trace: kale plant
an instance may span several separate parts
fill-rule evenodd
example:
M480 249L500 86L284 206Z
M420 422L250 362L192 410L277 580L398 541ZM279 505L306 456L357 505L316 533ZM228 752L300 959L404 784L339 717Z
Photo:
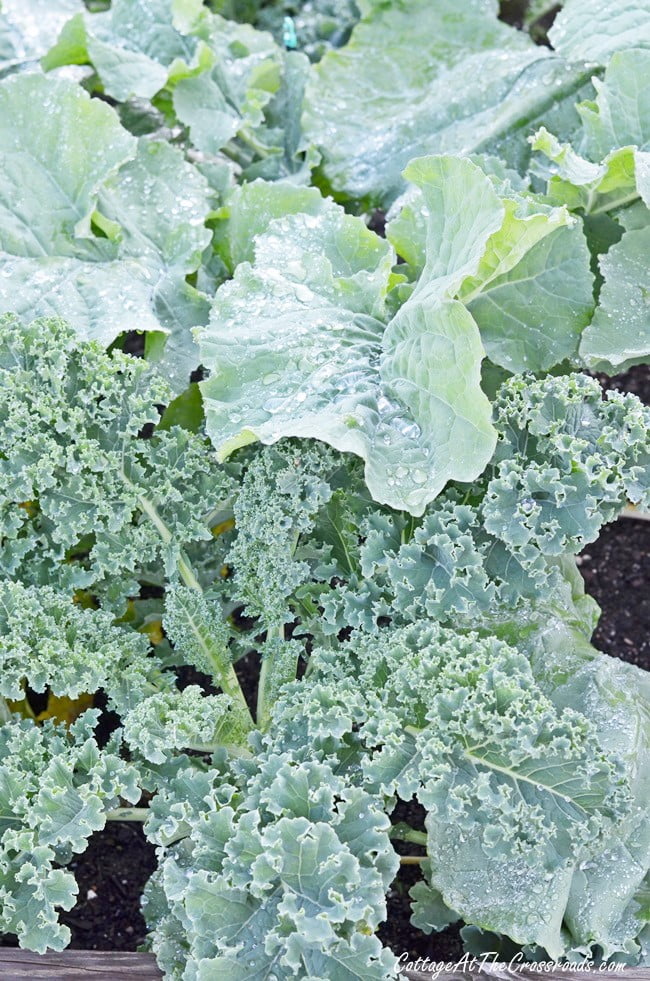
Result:
M140 821L158 859L142 898L150 948L168 979L387 979L398 977L398 956L377 937L403 856L395 841L420 845L421 878L411 891L413 929L430 933L460 920L467 950L515 943L528 958L650 963L650 688L647 672L597 651L590 642L600 612L583 587L576 555L626 510L650 508L650 411L634 396L604 390L596 377L650 361L650 103L643 84L650 66L650 4L636 0L613 10L601 0L566 0L543 45L498 19L493 0L258 2L254 0L113 0L111 5L68 0L1 0L0 25L0 929L33 951L62 950L71 937L58 912L73 907L78 889L68 864L110 820ZM390 819L398 802L416 802L427 816L418 828ZM539 38L541 4L530 4L526 20Z

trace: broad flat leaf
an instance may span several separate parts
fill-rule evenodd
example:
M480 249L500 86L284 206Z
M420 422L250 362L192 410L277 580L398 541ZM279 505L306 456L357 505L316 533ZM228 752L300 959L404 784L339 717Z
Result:
M554 49L571 61L582 61L605 65L616 51L626 48L650 46L650 0L621 0L614 4L607 0L567 0L554 22L548 36Z
M182 389L198 359L190 329L206 320L206 300L185 282L185 275L198 267L211 235L202 223L212 209L212 197L206 179L169 144L135 140L121 127L113 111L102 102L90 99L80 86L39 75L19 75L0 83L2 181L0 185L0 312L16 311L27 318L56 315L66 318L80 336L109 344L118 334L131 329L171 333L171 380ZM104 232L104 238L93 234L90 221Z
M265 230L271 220L298 213L318 215L326 208L326 201L315 187L301 187L285 181L273 181L254 180L235 187L218 213L221 222L216 231L217 247L231 273L240 262L254 260L254 243L256 236Z
M322 172L329 186L340 196L386 204L404 188L400 173L411 158L426 153L469 153L493 144L512 129L535 118L588 79L582 68L568 70L565 62L533 44L528 37L497 20L497 5L489 0L469 0L460 5L449 0L432 3L427 0L382 4L372 0L363 5L364 15L344 49L329 51L314 69L307 89L303 122L306 135L323 153Z
M201 62L198 68L172 80L174 109L180 122L189 128L190 141L204 154L215 155L228 145L226 152L239 166L247 179L258 177L273 179L291 175L297 180L306 180L319 155L302 137L300 118L304 91L310 66L306 57L298 52L287 52L276 44L271 35L249 26L213 16L202 32Z
M551 208L539 197L513 187L509 175L490 173L493 162L485 160L491 182L503 205L504 218L500 228L490 236L475 274L465 277L456 294L468 308L479 327L490 360L512 371L541 371L576 355L581 331L589 321L593 310L592 277L589 267L589 253L579 223L562 207ZM423 193L416 185L395 202L386 233L388 238L416 270L424 265L428 217ZM422 162L409 165L404 174L412 180L420 171L419 183L426 178L426 157Z
M80 86L66 81L58 81L36 74L20 74L0 82L0 145L2 182L0 186L0 244L3 250L19 257L68 256L93 258L101 253L101 244L90 238L90 221L100 185L124 163L135 155L137 141L120 127L116 114L106 105L90 99Z
M67 20L85 8L81 0L2 0L0 7L0 73L17 68L27 62L35 62L44 54Z
M602 81L595 79L596 97L593 101L585 101L577 107L582 120L584 131L581 149L592 159L599 160L615 147L623 147L631 144L642 150L650 149L650 97L645 84L650 68L650 50L629 50L613 55Z
M216 155L235 138L238 142L227 150L250 180L259 175L270 179L301 172L307 176L317 156L313 148L303 147L299 118L310 61L300 52L286 52L268 33L210 12L199 0L116 0L108 12L78 14L67 23L57 43L42 62L46 70L69 64L93 64L103 90L117 100L158 98L156 103L189 130L190 140L202 154Z
M200 12L202 5L194 0L114 0L110 10L93 14L86 12L80 13L67 23L57 43L48 53L43 63L46 70L70 63L91 63L101 80L105 92L118 101L124 101L132 97L151 98L166 84L170 68L175 61L191 62L197 49L198 38L187 36L180 28Z
M600 294L600 301L592 322L584 332L579 352L590 368L616 374L635 364L644 363L650 355L650 271L647 258L650 253L650 224L643 228L626 231L620 242L612 246L608 253L599 258L599 265L605 281Z
M282 52L270 35L257 31L249 25L242 25L216 17L208 39L210 61L208 69L178 80L173 93L174 108L180 120L189 127L191 140L199 150L215 155L240 129L253 130L263 119L263 110L279 87L281 74Z
M511 371L544 371L566 359L575 359L581 332L589 321L593 308L593 278L589 268L589 252L580 224L566 225L553 231L534 245L514 268L484 285L475 299L468 302L468 308L477 323L489 358Z
M357 220L330 202L319 215L299 214L272 221L268 231L255 239L255 264L240 263L231 282L222 285L215 298L209 328L199 332L201 360L213 373L202 385L208 431L222 457L257 438L270 444L285 436L313 437L364 458L367 484L376 500L420 514L449 479L472 480L488 462L495 443L487 400L479 388L482 351L475 322L462 304L452 298L464 278L476 273L490 235L502 225L504 210L488 179L471 162L440 157L414 164L409 176L422 187L428 208L427 259L423 274L411 296L389 323L385 300L392 281L393 249Z

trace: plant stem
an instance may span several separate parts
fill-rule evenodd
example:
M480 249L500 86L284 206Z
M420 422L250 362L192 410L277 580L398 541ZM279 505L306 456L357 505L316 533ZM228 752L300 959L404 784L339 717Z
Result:
M401 866L402 865L414 865L419 864L426 861L427 856L414 856L410 855L408 856L399 856Z
M232 697L244 707L253 727L254 724L249 712L245 697L236 673L231 663L225 673L220 665L216 664L214 658L209 658L215 665L215 679L224 692ZM173 535L158 512L153 502L143 495L138 495L139 503L142 510L152 522L156 528L163 542L167 544L172 543ZM185 553L180 549L178 560L178 569L181 579L187 587L202 595L203 589ZM123 478L130 483L124 473Z
M392 839L404 841L424 846L427 846L428 837L426 833L407 827L403 823L392 828L389 834Z
M146 820L150 813L149 808L135 807L122 807L107 812L106 819L112 821L123 821L142 822Z
M628 504L621 513L620 517L645 521L650 521L650 511L643 510L634 505Z
M262 658L260 672L258 682L258 691L256 709L257 724L261 729L268 720L269 711L267 686L268 686L272 658L267 655ZM267 635L267 641L276 638L284 640L284 626L269 628Z
M271 674L271 665L272 659L267 654L262 660L258 685L258 692L256 712L258 726L262 727L268 721L270 714L270 708L268 696L268 685ZM284 642L285 636L285 628L283 624L279 626L270 627L267 632L267 641L277 638ZM300 532L294 532L290 550L290 557L293 558L300 538ZM293 675L294 679L297 669L297 660Z

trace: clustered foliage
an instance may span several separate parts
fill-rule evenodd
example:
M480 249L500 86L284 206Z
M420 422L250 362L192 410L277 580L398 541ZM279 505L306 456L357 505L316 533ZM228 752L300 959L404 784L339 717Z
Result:
M647 672L599 653L589 644L599 611L584 591L575 556L630 504L650 507L650 411L634 396L604 391L587 369L611 374L650 359L648 252L650 248L650 7L647 1L567 0L540 46L550 4L525 4L524 30L499 21L493 0L274 0L0 1L0 929L35 951L64 948L71 936L57 914L74 906L77 885L66 865L109 820L140 819L159 861L142 899L152 949L167 978L339 981L395 978L398 959L376 936L400 862L393 839L423 846L422 878L411 890L413 927L428 933L459 921L468 951L518 944L526 957L647 963L650 958L649 687ZM427 812L423 828L391 823L395 802L416 800Z

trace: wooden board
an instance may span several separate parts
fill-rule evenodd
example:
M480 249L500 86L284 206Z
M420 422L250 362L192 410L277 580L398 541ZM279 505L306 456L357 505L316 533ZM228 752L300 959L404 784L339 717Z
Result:
M150 954L72 950L42 955L12 948L0 948L0 981L19 981L23 979L44 979L48 981L119 981L129 979L136 981L161 981L162 975L156 964L154 956ZM402 976L408 981L466 981L473 979L484 981L566 981L643 981L650 981L650 969L626 969L622 971L536 971L529 968L512 969L506 964L487 965L483 970L427 971L405 971Z
M136 981L161 981L162 977L153 955L133 953L71 950L40 955L24 950L0 948L0 981L12 981L20 979L46 979L50 981L117 981L129 979Z

